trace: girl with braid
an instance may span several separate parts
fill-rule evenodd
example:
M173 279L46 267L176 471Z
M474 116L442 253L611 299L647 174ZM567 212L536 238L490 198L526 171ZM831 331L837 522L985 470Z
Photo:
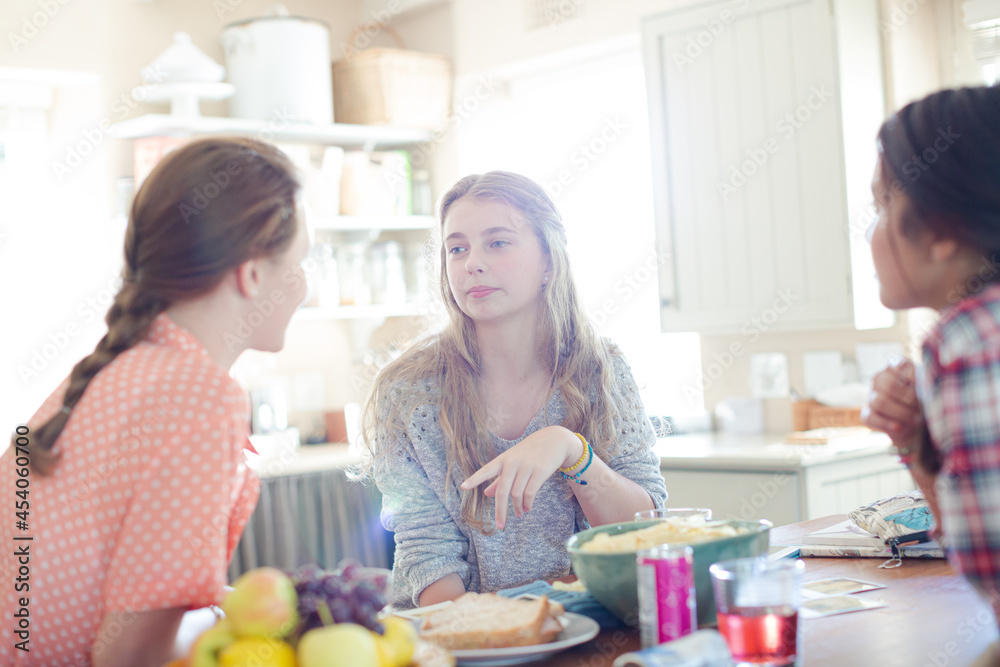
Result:
M0 486L6 499L16 498L19 457L28 457L30 515L26 530L11 509L0 520L3 549L2 635L0 665L161 665L171 659L178 628L184 611L222 602L229 560L258 498L260 481L246 468L243 449L250 449L248 397L228 373L242 350L280 351L291 315L306 295L302 262L310 244L297 196L301 187L290 161L277 148L255 140L218 138L193 142L167 156L156 168L136 194L125 238L123 284L106 316L108 333L18 433L27 433L27 447L9 447L0 460ZM30 549L30 588L14 590L20 562L12 544ZM16 611L28 606L31 636L16 634Z

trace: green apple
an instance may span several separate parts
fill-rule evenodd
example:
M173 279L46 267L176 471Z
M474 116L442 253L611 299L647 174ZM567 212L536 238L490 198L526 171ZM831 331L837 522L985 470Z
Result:
M389 616L381 620L384 630L384 634L380 636L376 634L376 642L380 652L380 664L392 667L404 667L411 662L418 637L415 626L411 621L395 616Z
M222 619L218 623L201 634L192 646L189 661L191 667L217 667L219 654L227 647L237 639L232 630L226 619Z
M301 638L297 649L298 667L379 667L380 661L375 635L363 626L351 623L339 623L308 631Z
M277 639L288 636L297 626L299 619L297 611L297 596L292 580L277 568L263 567L246 572L233 585L235 590L230 592L223 601L222 608L233 631L238 636L265 636Z

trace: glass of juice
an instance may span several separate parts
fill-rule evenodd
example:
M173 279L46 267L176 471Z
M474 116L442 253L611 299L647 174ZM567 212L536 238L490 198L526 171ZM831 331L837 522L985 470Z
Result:
M773 561L761 557L739 559L717 562L710 567L717 612L718 630L725 638L738 667L760 666L771 667L801 664L798 627L798 612L800 604L800 590L804 568L803 560L784 559Z

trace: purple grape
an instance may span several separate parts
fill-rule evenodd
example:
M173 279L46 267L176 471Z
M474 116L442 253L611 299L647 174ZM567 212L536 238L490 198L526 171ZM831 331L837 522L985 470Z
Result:
M311 592L303 593L299 598L299 612L302 614L311 614L317 611L319 607L319 602L324 601L323 597Z
M348 602L340 598L335 598L330 603L330 610L334 621L338 623L349 622L354 616L351 607Z
M345 579L349 581L354 580L361 568L361 564L352 559L346 559L340 563L339 571L340 575Z
M355 559L344 559L339 563L337 571L327 571L315 565L302 565L291 576L298 595L298 609L300 617L299 636L312 629L321 627L332 620L336 623L351 622L357 623L374 632L383 633L384 628L378 619L378 612L385 607L388 601L387 588L389 584L389 575L381 570L365 568Z
M321 568L314 564L305 564L298 568L295 573L295 577L302 581L308 581L315 580L322 572Z
M339 577L333 576L327 576L321 584L321 589L324 595L331 597L338 597L344 594L344 587Z
M375 617L376 611L377 611L374 606L370 601L366 600L362 601L355 607L356 611L356 616L363 620Z

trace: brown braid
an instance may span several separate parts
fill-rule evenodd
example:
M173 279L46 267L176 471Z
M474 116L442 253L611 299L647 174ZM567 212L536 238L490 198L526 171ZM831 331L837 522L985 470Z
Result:
M62 453L56 442L94 376L145 337L157 315L172 305L207 294L221 282L225 274L251 258L277 255L290 245L298 227L296 216L285 213L295 209L296 194L302 188L292 163L276 147L254 139L221 137L197 140L167 155L147 178L135 197L125 238L125 281L106 317L108 331L92 353L75 365L62 401L64 407L40 427L30 429L31 466L44 476L54 470Z
M70 382L63 399L63 408L36 430L32 432L30 445L32 449L31 466L42 475L51 474L62 453L52 448L69 419L72 410L82 397L91 380L120 354L132 347L144 338L157 315L169 306L166 300L147 289L143 289L136 282L127 282L118 293L106 317L108 332L101 340L93 352L76 364L70 376Z

